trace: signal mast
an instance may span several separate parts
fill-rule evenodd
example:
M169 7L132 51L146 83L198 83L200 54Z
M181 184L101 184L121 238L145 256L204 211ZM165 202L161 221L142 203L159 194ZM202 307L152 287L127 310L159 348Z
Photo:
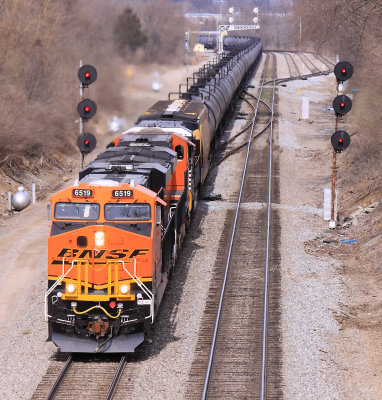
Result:
M260 29L258 13L260 12L258 7L252 8L255 15L253 19L254 25L235 25L233 16L234 12L234 7L229 7L229 13L233 15L229 19L229 25L218 25L218 54L222 55L224 50L223 47L223 43L224 37L228 31L237 31L252 30L256 30Z
M97 77L97 71L92 65L82 65L82 61L80 61L80 67L78 71L78 77L81 83L80 88L80 101L77 107L77 110L80 116L79 123L79 134L77 142L80 152L80 169L83 169L84 155L90 153L95 147L97 142L95 136L90 133L83 132L84 123L93 117L97 111L97 107L95 102L88 98L83 99L84 89L96 81Z

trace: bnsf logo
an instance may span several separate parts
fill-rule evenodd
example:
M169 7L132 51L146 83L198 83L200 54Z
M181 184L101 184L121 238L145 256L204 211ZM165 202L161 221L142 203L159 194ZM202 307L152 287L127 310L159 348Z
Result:
M135 258L135 257L147 255L150 249L136 249L134 250L124 249L102 250L98 251L90 249L83 249L85 250L75 249L63 248L56 257L59 258L67 257L80 259L89 258L99 259L103 257L110 259Z

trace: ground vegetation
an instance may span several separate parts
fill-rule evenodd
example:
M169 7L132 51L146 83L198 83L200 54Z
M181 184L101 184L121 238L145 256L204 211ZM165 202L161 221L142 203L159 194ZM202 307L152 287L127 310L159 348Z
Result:
M340 178L349 183L348 192L351 207L356 207L360 201L367 202L382 197L382 178L380 172L382 168L382 161L380 155L382 151L382 135L378 132L381 120L377 98L382 86L379 80L374 79L375 74L382 70L381 54L382 50L382 32L380 28L382 21L382 2L371 0L341 0L331 1L327 0L319 2L304 0L295 0L293 7L294 18L301 20L302 33L300 42L299 32L295 32L295 39L296 47L306 50L315 50L322 53L326 53L343 60L349 60L354 66L354 76L345 86L345 91L354 95L353 102L353 108L349 116L344 119L347 123L352 124L351 133L352 143L348 150L341 156L347 164L347 168L340 174ZM362 187L366 192L356 194L358 187ZM365 186L365 181L370 183Z
M68 0L64 2L56 0L2 0L0 4L0 79L2 90L0 98L0 112L2 123L0 130L0 174L3 178L0 193L5 199L7 190L14 191L18 184L30 185L35 178L43 175L43 179L36 178L37 186L51 186L52 182L57 182L56 175L70 170L74 161L77 168L78 154L76 144L78 129L76 106L79 99L77 72L80 61L97 66L99 79L85 94L97 102L98 110L96 117L87 124L86 129L97 134L106 126L98 122L116 114L122 114L126 108L131 106L125 93L126 69L129 65L142 63L181 64L183 60L184 21L180 7L169 0L151 0L142 2L110 0L106 2L101 0Z

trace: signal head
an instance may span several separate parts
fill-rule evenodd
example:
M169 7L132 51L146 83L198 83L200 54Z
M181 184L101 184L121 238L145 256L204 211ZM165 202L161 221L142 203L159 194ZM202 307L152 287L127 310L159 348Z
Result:
M338 81L345 81L351 78L353 74L353 69L352 65L348 62L344 61L345 62L338 62L335 67L334 69L334 73Z
M81 82L83 86L88 86L96 81L97 77L97 72L95 68L93 66L89 65L85 65L81 67L80 67L78 71L78 77Z
M97 108L96 103L93 101L89 99L84 99L78 104L77 109L78 113L82 119L87 120L91 118L96 114Z
M350 137L348 133L344 131L337 131L332 135L331 140L331 142L334 149L337 153L339 153L346 149L350 144Z
M78 137L77 142L77 144L82 154L87 154L91 152L96 146L97 141L94 135L90 133L83 133Z
M348 113L351 110L352 106L352 102L350 98L348 96L344 95L338 95L333 101L333 107L337 115L344 115Z

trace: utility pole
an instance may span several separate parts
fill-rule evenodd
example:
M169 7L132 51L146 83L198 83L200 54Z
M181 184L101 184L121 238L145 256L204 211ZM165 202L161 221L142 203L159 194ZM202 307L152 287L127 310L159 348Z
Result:
M300 17L299 24L299 49L301 52L302 44L302 21Z

